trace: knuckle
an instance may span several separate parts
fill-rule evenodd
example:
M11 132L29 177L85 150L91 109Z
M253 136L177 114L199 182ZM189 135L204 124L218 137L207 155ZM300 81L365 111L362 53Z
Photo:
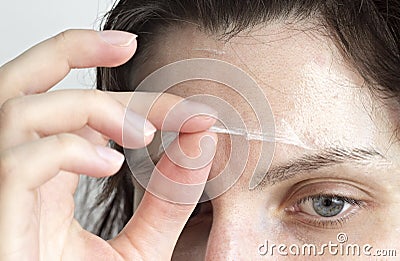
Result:
M0 185L4 185L10 177L14 176L13 174L15 171L16 165L16 161L12 153L8 152L4 152L0 153Z
M53 37L54 40L56 44L56 48L59 54L63 56L65 56L65 59L67 62L68 67L70 63L70 59L68 55L68 36L70 33L68 32L72 30L66 30L62 32Z
M111 98L112 97L105 92L97 89L90 89L92 90L87 90L87 97L86 95L87 100L87 104L89 105L104 104L109 104L109 102Z
M58 43L63 44L65 43L68 37L68 35L71 30L69 29L64 31L63 31L58 34L54 36L54 38Z
M62 133L54 136L55 139L57 143L61 150L67 150L74 146L78 141L76 136L72 134L68 133Z
M13 98L4 102L0 108L0 123L1 121L3 126L8 126L12 124L12 123L17 121L20 116L20 110L21 102L19 98Z
M93 100L101 99L105 99L107 97L106 93L100 90L96 89L90 89L92 90L88 90L89 96L89 97L95 99Z
M90 147L90 143L85 139L77 135L70 133L61 133L53 136L55 139L56 145L59 149L59 150L72 153L76 153L78 148L83 149L81 148L86 149Z

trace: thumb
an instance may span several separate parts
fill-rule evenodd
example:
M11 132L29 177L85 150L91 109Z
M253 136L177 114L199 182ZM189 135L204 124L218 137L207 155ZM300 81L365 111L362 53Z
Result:
M127 32L115 31L105 31L99 32L91 30L68 30L38 44L25 52L13 60L0 67L0 84L1 88L0 99L0 104L4 103L6 100L26 94L41 93L48 90L61 80L69 73L71 69L80 68L105 67L113 67L123 64L129 60L135 52L137 47L136 36Z
M141 259L146 260L170 260L177 241L186 223L202 194L211 168L211 161L214 157L217 138L215 134L207 132L202 132L191 134L181 134L178 141L173 142L168 148L165 155L161 159L153 172L144 196L133 217L119 235L109 243L126 259L133 260ZM180 157L177 152L179 148ZM192 163L195 158L196 163Z

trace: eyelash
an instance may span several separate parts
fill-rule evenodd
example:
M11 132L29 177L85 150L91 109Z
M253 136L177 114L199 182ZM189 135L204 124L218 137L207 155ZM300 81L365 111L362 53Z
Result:
M316 195L311 195L303 198L296 202L294 206L290 209L287 210L293 214L298 214L302 215L305 220L307 224L323 228L338 228L342 227L345 223L361 209L366 207L366 203L364 201L351 198L343 196L331 194L314 194ZM312 203L314 199L321 198L319 197L324 197L341 200L346 203L351 205L349 207L342 211L338 215L330 217L317 216L313 216L309 214L299 211L299 206L304 203L311 202ZM350 210L349 208L354 208Z

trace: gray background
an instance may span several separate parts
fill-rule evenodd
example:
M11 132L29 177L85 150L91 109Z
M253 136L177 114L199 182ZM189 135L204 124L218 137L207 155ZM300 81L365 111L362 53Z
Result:
M14 58L27 49L39 42L57 34L63 30L76 28L95 29L99 29L100 19L112 5L115 0L70 0L66 1L48 0L22 1L9 1L3 1L1 10L0 21L1 48L0 49L0 66ZM66 79L57 85L55 89L64 88L92 88L94 85L94 70L74 70L68 75Z

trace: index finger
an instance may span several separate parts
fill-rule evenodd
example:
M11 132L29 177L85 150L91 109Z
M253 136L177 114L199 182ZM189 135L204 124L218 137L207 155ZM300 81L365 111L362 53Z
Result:
M183 159L188 156L197 158L201 155L205 154L211 161L206 166L195 169L187 168L188 166L177 165L165 154L158 163L151 177L142 200L134 215L117 237L109 241L112 246L127 260L170 260L177 241L187 221L201 196L211 168L212 160L215 154L217 139L217 135L209 132L200 132L192 134L182 134L179 138L179 142L172 145L176 151L181 151L180 155ZM208 140L207 146L201 146L200 143L206 136ZM180 202L186 203L173 203L178 197ZM157 251L154 251L154 245L157 245ZM170 182L164 183L167 178ZM175 184L179 186L169 186Z
M107 31L99 32L92 30L68 30L40 43L13 60L0 67L0 105L9 99L18 96L28 94L44 92L49 89L64 78L73 68L108 67L112 67L120 65L128 61L132 56L136 50L137 44L136 40L136 35L126 32L118 31Z

